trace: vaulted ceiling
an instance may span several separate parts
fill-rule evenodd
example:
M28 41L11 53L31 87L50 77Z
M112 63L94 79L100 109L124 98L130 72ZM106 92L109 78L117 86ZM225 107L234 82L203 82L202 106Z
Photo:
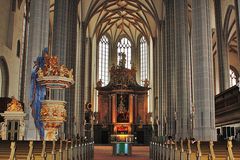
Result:
M154 37L156 33L161 14L162 13L158 11L162 8L161 0L107 0L109 1L103 0L91 0L87 7L83 7L83 12L82 16L84 17L84 21L88 24L88 30L91 37L95 34L99 37L102 35L107 34L111 37L112 40L117 40L120 36L124 35L131 39L133 42L137 39L140 34L148 38L149 36ZM84 12L84 8L88 9ZM86 6L86 3L81 5ZM81 2L84 3L84 1Z
M236 22L235 9L236 8L232 5L227 5L225 9L225 11L222 17L222 21L223 25L222 24L223 34L225 39L224 39L227 43L227 48L228 52L233 53L238 53L237 42ZM216 32L214 29L213 36L213 53L216 54L217 50L217 42L216 36L217 38Z
M123 36L127 36L132 42L136 42L139 35L143 35L148 39L150 36L155 37L157 33L157 28L159 25L159 21L163 19L164 13L164 0L80 0L79 5L79 19L85 21L88 25L88 35L92 38L95 34L98 38L105 34L109 35L113 41L116 41L119 37ZM223 6L223 26L226 38L228 42L228 48L230 52L237 53L237 41L236 24L234 12L234 7L230 5L231 3L225 0L227 4ZM54 4L54 0L50 0L50 29L51 31L53 26ZM189 15L189 28L191 33L191 9L191 0L188 1ZM216 32L213 32L213 53L216 53ZM214 10L213 1L211 1L211 17L214 17ZM211 19L212 28L215 28L215 18Z

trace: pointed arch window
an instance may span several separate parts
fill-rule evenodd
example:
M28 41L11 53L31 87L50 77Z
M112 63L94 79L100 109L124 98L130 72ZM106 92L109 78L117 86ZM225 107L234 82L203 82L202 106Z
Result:
M144 85L144 82L142 82L146 79L148 79L148 55L147 46L147 42L145 38L146 37L142 37L140 40L140 73L141 81L141 85Z
M121 57L122 56L118 53L125 53L126 57L126 62L125 67L130 69L131 67L131 43L128 39L124 37L124 38L121 39L117 44L117 51L118 55L117 56L117 63L119 66L119 61Z
M104 86L108 84L109 80L108 72L109 68L108 70L109 54L109 40L106 36L102 36L102 37L99 42L99 64L98 66L99 80L100 78L103 83L101 84Z

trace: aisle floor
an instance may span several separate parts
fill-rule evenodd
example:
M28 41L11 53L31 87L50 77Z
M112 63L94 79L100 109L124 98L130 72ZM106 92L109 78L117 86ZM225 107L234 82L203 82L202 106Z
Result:
M132 155L133 156L112 156L112 146L95 146L94 149L94 160L149 160L149 147L147 146L133 146Z

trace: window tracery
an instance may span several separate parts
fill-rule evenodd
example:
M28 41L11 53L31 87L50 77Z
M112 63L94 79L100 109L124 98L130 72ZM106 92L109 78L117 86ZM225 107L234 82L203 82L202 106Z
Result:
M119 66L119 61L121 58L121 54L119 53L125 53L126 57L126 62L125 67L130 69L131 67L131 43L128 39L124 37L124 38L121 39L117 44L117 54L118 52L117 58L117 62Z
M99 46L99 63L98 70L99 80L103 81L102 82L103 87L104 86L108 84L109 80L108 72L109 68L108 70L109 56L109 39L105 36L104 36L100 39Z

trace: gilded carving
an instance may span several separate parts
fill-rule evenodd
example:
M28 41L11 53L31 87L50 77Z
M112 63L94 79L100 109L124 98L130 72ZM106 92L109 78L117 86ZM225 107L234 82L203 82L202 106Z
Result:
M73 69L68 69L65 65L61 65L61 67L58 62L58 58L55 56L49 56L47 53L46 55L45 53L44 58L45 63L43 68L39 68L38 72L36 73L38 73L38 77L41 78L45 77L46 76L57 76L64 77L68 78L73 79Z
M52 127L56 127L58 125L53 125L55 120L55 122L61 122L65 121L67 114L66 115L66 110L64 109L64 105L60 104L52 104L44 103L43 105L42 103L41 112L41 118L43 122L46 122L46 123L45 127L49 127L51 125L47 122L49 121L51 121L52 125Z
M14 97L12 97L12 101L11 102L7 104L7 111L12 112L23 112L23 109L21 103Z

